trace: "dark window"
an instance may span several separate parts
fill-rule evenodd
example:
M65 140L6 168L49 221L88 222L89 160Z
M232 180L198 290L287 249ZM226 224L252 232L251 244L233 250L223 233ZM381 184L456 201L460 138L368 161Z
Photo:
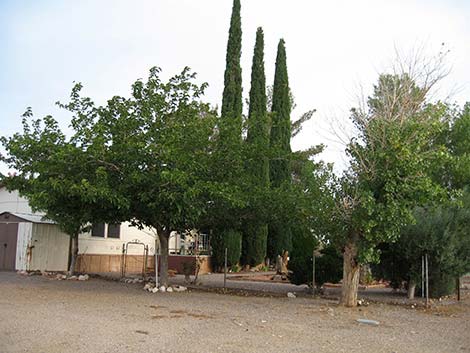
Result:
M98 224L93 224L92 230L92 234L90 234L94 237L104 237L105 226L104 223L96 223Z
M108 227L108 238L120 238L120 224L109 224Z

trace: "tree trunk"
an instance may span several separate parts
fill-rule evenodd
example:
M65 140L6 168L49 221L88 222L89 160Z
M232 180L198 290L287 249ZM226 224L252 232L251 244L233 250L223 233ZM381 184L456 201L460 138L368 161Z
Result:
M340 300L340 304L349 307L353 307L357 306L357 296L359 280L360 271L360 267L356 260L357 254L357 248L354 243L350 243L345 246L343 254L343 274L342 291Z
M169 251L168 246L170 231L159 228L158 235L160 242L160 251L161 249L160 258L160 285L167 287L168 285L168 255Z
M408 283L408 289L407 293L408 299L414 299L415 295L416 283L414 280L410 280Z
M159 251L160 245L158 236L155 236L155 248L154 246L155 252L155 282L157 287L159 287Z
M71 238L72 242L71 249L71 258L69 272L70 275L74 275L75 274L75 270L78 254L79 238L78 233L77 235L73 235Z

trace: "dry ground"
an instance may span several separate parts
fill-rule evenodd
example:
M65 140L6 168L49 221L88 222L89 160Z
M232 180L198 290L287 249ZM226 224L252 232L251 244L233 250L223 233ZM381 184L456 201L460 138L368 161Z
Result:
M52 280L39 276L27 277L0 271L0 353L21 352L217 352L386 352L470 352L470 298L456 305L444 306L432 311L414 310L406 307L377 304L355 309L347 309L336 306L335 302L322 299L296 298L243 297L204 292L166 293L151 294L142 290L141 286L94 279L85 282ZM358 317L381 321L379 326L370 326L357 323Z

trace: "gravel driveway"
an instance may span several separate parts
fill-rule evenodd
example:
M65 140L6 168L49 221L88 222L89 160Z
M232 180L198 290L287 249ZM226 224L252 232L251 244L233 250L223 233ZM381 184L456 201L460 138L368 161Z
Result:
M195 291L180 293L161 293L153 294L143 291L141 285L129 284L93 279L83 282L54 280L38 276L29 277L0 271L0 353L21 352L201 352L376 352L470 352L470 298L456 305L443 306L435 310L413 310L400 306L377 304L355 309L347 309L336 306L335 302L322 299L296 298L243 297ZM379 326L370 326L357 323L358 317L381 321Z

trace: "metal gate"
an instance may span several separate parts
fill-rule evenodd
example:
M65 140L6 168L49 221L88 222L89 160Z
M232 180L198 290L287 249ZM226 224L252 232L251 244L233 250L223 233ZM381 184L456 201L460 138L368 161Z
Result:
M17 237L18 233L18 223L0 223L0 270L15 270L16 260Z

